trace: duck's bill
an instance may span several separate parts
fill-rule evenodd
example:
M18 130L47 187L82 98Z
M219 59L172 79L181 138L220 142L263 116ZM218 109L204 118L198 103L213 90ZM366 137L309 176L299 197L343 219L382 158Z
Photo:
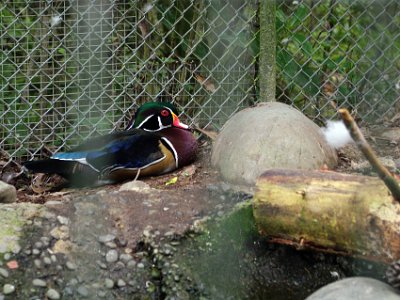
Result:
M177 115L173 114L172 113L173 121L173 126L184 129L189 129L189 126L181 122L180 121Z

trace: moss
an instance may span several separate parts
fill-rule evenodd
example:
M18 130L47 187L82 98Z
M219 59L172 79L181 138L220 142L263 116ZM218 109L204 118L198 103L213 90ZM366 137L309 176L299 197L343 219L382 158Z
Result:
M220 218L214 219L210 219L203 224L203 232L193 238L185 241L176 256L176 262L184 271L185 277L188 276L195 282L204 284L211 298L218 298L223 295L231 295L235 298L241 298L244 284L246 286L245 280L249 280L249 277L245 277L244 268L247 268L247 260L250 250L248 245L252 245L259 235L256 228L253 215L252 205L249 200L238 205L230 212Z
M39 206L32 204L12 204L8 205L2 205L0 211L0 219L2 223L2 226L0 226L0 255L7 252L16 252L20 249L19 240L24 233L23 227L28 220L39 214Z

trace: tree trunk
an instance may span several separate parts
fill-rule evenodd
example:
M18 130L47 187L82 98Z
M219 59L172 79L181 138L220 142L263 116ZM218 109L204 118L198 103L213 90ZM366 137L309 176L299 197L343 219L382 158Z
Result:
M290 244L303 248L310 248L330 252L350 254L370 259L387 262L400 258L400 205L393 199L385 185L378 178L343 174L333 172L273 169L264 173L257 181L257 190L254 197L254 215L260 232L265 235L270 236L274 242Z

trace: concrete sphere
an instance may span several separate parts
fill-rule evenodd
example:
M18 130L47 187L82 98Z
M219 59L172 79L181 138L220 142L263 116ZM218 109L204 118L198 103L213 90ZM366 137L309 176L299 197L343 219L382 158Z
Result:
M320 169L325 163L330 169L337 165L337 155L335 150L329 146L322 135L319 127L297 110L285 104L274 102L259 105L255 107L245 109L235 114L223 127L214 144L212 154L212 163L218 170L224 179L232 183L249 186L253 186L260 175L268 169L275 168L300 169Z
M329 284L321 288L306 298L306 300L352 300L356 299L371 300L381 299L390 300L400 300L400 296L398 292L390 286L382 282L372 278L362 277L350 277Z

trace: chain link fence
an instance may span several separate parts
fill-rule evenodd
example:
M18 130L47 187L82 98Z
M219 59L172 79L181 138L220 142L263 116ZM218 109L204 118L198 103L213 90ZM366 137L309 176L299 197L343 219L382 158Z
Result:
M259 94L259 1L182 0L178 1L76 0L21 0L9 1L0 2L0 142L1 156L5 161L29 159L68 149L87 137L124 128L137 107L148 101L172 101L180 108L187 123L204 128L209 127L218 129L236 111L261 101ZM361 120L374 121L392 117L399 112L400 74L400 29L399 1L308 0L304 1L278 1L276 9L277 50L277 100L296 106L312 119L332 118L335 114L332 103L352 109Z

